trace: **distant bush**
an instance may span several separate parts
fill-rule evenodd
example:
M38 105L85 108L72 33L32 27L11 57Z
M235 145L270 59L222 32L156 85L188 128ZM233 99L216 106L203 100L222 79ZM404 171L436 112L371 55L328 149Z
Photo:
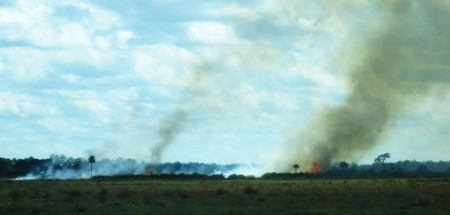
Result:
M70 196L73 197L80 197L82 195L81 191L77 190L74 190L70 191Z
M227 190L226 190L222 188L218 188L215 192L216 195L224 195L228 193Z
M244 193L247 194L256 194L260 192L256 189L250 186L248 186L244 188Z
M274 172L270 173L266 173L264 174L259 178L264 179L293 179L309 177L313 176L312 174L308 173L302 173L304 172L298 173L277 173ZM318 176L323 174L314 174L314 176Z
M190 179L201 180L224 180L225 178L224 176L220 174L211 175L207 175L195 173L193 174L155 174L146 176L144 175L126 175L104 176L95 176L91 178L94 180L145 180L156 179L175 180L186 180Z
M230 180L239 180L252 179L256 179L256 177L252 175L247 175L247 176L240 174L232 174L228 176L227 179Z
M242 179L246 179L247 178L243 175L232 174L228 176L227 179L232 180Z

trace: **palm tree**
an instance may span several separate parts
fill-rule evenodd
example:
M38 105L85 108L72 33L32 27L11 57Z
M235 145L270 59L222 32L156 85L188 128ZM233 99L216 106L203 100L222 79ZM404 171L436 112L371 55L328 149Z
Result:
M294 164L293 167L296 174L298 172L296 171L300 168L299 164Z
M93 163L95 163L96 162L95 157L91 155L90 157L89 155L88 161L91 165L91 178L92 176L92 167Z
M344 171L344 169L348 168L348 163L347 163L344 161L340 163L339 167L343 169Z

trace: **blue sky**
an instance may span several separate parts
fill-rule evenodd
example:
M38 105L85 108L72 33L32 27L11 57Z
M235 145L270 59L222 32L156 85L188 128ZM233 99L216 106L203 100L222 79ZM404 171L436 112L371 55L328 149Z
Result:
M99 157L128 157L146 161L150 159L150 148L157 143L159 122L179 107L188 111L187 121L183 130L163 154L163 161L189 161L231 163L264 163L274 158L284 143L306 127L310 116L322 108L338 105L344 100L348 86L347 65L352 63L357 47L365 41L384 17L370 1L349 1L338 4L331 1L159 1L25 1L20 0L0 2L0 139L0 157L47 157L51 154L63 154L76 157L86 157L91 151ZM450 115L447 109L450 101L450 93L431 94L424 99L410 101L408 110L399 116L378 145L361 156L360 162L371 162L378 153L391 152L393 160L413 159L420 160L449 160Z

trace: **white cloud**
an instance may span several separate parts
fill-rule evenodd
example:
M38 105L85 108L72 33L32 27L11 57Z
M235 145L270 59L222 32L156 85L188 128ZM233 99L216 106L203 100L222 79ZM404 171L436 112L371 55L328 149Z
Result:
M117 32L116 31L117 42L119 47L123 48L127 47L127 42L131 39L135 37L134 33L130 31L126 30L121 30Z
M73 102L75 106L81 109L86 110L94 114L99 115L107 115L109 111L109 109L107 105L103 102L97 99L86 99L82 100L77 100Z
M108 97L108 94L100 91L86 90L65 90L59 89L57 90L42 90L43 94L53 98L58 98L60 105L68 103L81 110L82 111L87 111L90 113L100 117L108 116L108 114L111 114L111 110L107 101L112 101L115 99L112 97ZM86 115L85 113L81 115Z
M19 1L16 7L7 7L0 9L0 23L3 27L3 31L7 32L6 37L11 40L24 40L29 41L35 45L40 46L48 47L87 46L91 45L90 39L95 33L104 31L120 25L120 17L112 12L106 10L86 3L78 2L40 1ZM55 6L73 7L80 10L89 11L85 17L78 17L74 20L64 17L56 16Z
M72 74L65 74L67 75L63 75L62 74L61 79L67 82L72 84L76 83L80 81L80 77L76 75Z
M77 157L82 156L79 149L78 148L75 144L71 145L67 144L67 142L62 142L64 143L59 143L53 144L55 143L47 144L36 144L31 146L31 150L38 152L41 157L42 155L42 158L47 158L52 154L60 154L71 157L69 156Z
M113 12L105 9L106 8L99 7L92 4L87 3L78 1L74 1L67 4L81 9L84 9L88 11L89 11L90 19L83 19L81 23L82 23L91 27L98 30L103 31L109 30L122 24L122 21L120 16Z
M316 23L317 21L313 18L307 19L309 18L299 17L297 21L298 22L298 26L301 28L311 30L315 29L317 24Z
M161 45L141 46L136 49L133 54L133 57L135 61L135 72L141 77L149 81L170 84L181 84L184 80L180 80L184 73L189 69L188 66L193 64L196 60L196 56L191 52L183 48L171 45L165 45Z
M124 40L125 41L130 39L134 37L134 36L133 32L124 30L125 31L120 31L116 33L118 39L119 38L120 40Z
M113 89L109 90L105 93L104 98L109 100L112 101L121 103L131 101L138 100L140 95L137 89L133 87L130 88L121 88Z
M18 1L16 6L0 8L0 32L7 41L24 43L23 45L0 49L0 57L8 59L8 64L4 66L3 72L7 71L13 77L20 81L37 80L55 71L63 72L51 65L56 62L75 62L90 65L99 68L108 67L118 56L117 48L126 47L127 41L134 36L130 30L122 29L121 18L113 12L90 4L81 2L39 1ZM68 17L58 15L57 7L70 7L84 12L82 16Z
M255 108L259 109L260 108L259 103L260 102L258 96L254 91L253 87L251 85L244 83L242 85L237 88L233 90L232 91L232 95L240 100L241 103L244 107Z
M239 19L243 19L246 21L255 21L259 19L260 19L260 11L256 8L250 8L235 4L231 4L231 5L218 9L218 14L225 17L230 16L239 17Z
M156 56L148 53L140 52L135 54L135 67L137 74L144 78L144 79L149 80L156 82L170 83L176 81L176 73L175 68L167 64Z
M58 115L60 112L58 108L50 105L42 104L40 99L24 94L12 92L0 92L0 98L2 98L0 101L0 113L10 113L24 117L32 114L43 115Z
M49 90L42 90L43 94L47 96L59 96L63 97L67 99L74 99L80 100L88 98L95 98L97 97L97 93L95 91L89 90L71 90L61 89L57 89L55 90L51 89Z
M76 123L72 122L65 118L58 117L56 118L44 118L38 121L37 123L49 131L54 132L70 134L77 133L77 134L84 133L88 132L88 129L77 125Z
M3 72L4 75L8 74L13 77L20 81L24 81L32 79L38 79L44 76L46 71L51 70L47 63L48 54L40 50L32 48L13 48L8 48L0 49L0 55L8 60L8 64L4 67ZM50 53L51 56L54 53Z
M198 22L192 22L188 24L188 38L195 41L214 44L219 43L217 44L224 43L231 43L237 40L234 35L234 32L232 28L224 24L215 22L206 22L202 21L202 22L196 21Z

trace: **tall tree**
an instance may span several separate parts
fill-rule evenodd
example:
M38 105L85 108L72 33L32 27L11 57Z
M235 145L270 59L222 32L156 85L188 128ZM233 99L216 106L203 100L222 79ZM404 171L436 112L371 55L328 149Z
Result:
M297 174L297 170L300 168L299 164L294 164L293 166L295 174L296 172Z
M90 157L89 155L88 161L91 165L91 178L92 176L92 169L93 163L95 163L96 162L95 157L91 155Z
M344 169L348 168L348 163L344 161L340 163L339 166L341 168L344 170Z
M383 168L383 171L387 170L386 169L386 162L385 164L386 159L390 158L390 153L383 153L385 154L381 154L374 159L374 164L381 164Z

